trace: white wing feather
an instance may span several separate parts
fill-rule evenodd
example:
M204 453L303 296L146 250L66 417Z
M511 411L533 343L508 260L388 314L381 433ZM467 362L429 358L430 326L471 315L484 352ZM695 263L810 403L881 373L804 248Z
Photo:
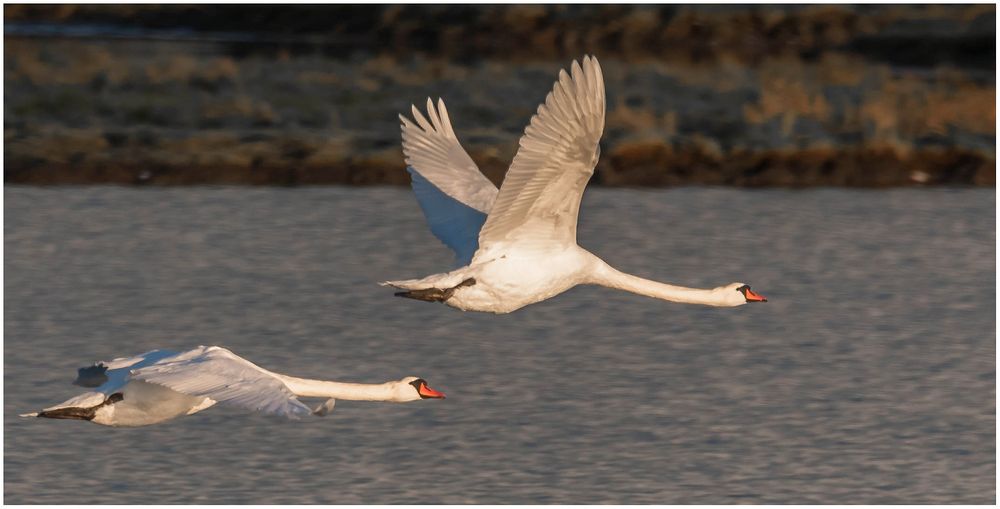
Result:
M533 117L519 143L519 148L479 237L480 250L488 250L492 243L515 240L522 249L533 243L548 247L557 244L575 243L578 210L583 191L594 170L599 154L599 141L603 132L605 115L605 95L602 71L595 57L584 57L582 67L574 60L570 75L561 69L559 79Z
M429 121L414 105L411 109L416 124L400 114L404 156L407 165L415 169L425 178L446 194L470 207L483 213L489 213L498 192L497 188L481 173L476 165L460 144L452 128L444 101L439 99L437 109L432 102L428 97L427 104Z
M414 169L409 168L413 191L421 207L432 233L443 243L455 252L457 265L462 266L469 264L478 247L478 238L479 232L488 215L472 208L457 200L452 198L431 183Z
M479 231L496 198L498 190L481 172L459 142L454 132L443 100L439 99L437 109L428 97L426 119L414 105L412 111L414 122L400 115L404 156L410 172L412 187L432 231L438 238L455 252L460 263L467 264L478 247Z
M199 347L153 365L131 370L131 378L161 385L184 394L209 398L217 402L235 405L265 413L290 417L309 415L312 411L305 405L277 378L267 371L223 348L217 347Z

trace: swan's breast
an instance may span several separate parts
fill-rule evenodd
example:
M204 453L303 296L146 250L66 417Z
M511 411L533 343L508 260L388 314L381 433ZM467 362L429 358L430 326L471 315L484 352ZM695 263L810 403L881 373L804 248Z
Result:
M557 295L580 283L583 260L573 249L552 253L509 253L477 267L477 271L472 276L477 280L475 285L457 289L447 304L463 310L507 313Z

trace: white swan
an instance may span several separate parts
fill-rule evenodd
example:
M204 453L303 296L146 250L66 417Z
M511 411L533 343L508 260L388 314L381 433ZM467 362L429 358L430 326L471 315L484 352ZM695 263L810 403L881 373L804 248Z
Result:
M261 368L226 349L216 346L201 346L182 352L155 350L133 357L98 363L88 368L81 368L74 384L95 389L41 411L22 415L28 417L86 420L107 426L144 426L195 413L219 403L232 404L264 413L296 418L309 415L326 415L333 407L336 399L374 401L404 402L430 398L445 398L444 394L430 388L422 378L409 377L380 384L357 384L305 379L282 375ZM324 403L312 410L299 401L298 397L330 398Z
M549 298L580 284L596 284L674 302L722 306L735 306L767 300L741 282L710 289L695 289L655 282L620 272L576 244L577 217L583 192L599 158L599 141L604 128L605 96L602 71L596 58L585 56L582 66L574 60L570 75L561 69L559 78L521 137L519 148L499 191L480 171L461 146L453 130L443 100L436 105L428 98L428 120L413 106L414 123L401 115L403 148L414 191L433 233L456 253L461 268L419 279L391 281L381 283L406 290L395 295L443 303L464 310L506 313Z

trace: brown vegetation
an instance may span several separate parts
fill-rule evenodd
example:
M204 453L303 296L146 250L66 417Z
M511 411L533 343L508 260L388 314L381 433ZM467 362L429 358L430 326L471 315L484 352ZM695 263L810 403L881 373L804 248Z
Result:
M310 52L279 44L266 51L236 51L227 43L196 40L5 37L5 181L9 183L264 184L406 184L396 117L430 95L444 97L464 146L491 179L501 181L524 127L560 68L590 48L599 48L609 96L602 158L594 181L606 185L839 185L872 186L943 184L995 185L995 73L934 53L923 64L900 66L851 50L871 37L908 40L927 18L975 39L994 6L740 8L517 6L460 6L452 18L440 7L384 6L358 11L355 25L336 20L329 36L357 33L366 22L369 32L393 35L364 54L328 55L321 43ZM217 30L231 29L211 6L82 6L5 6L8 20L131 20L153 26L169 26L170 15ZM495 28L474 35L485 24L507 30L497 46L483 49ZM263 17L247 29L275 31L283 26ZM424 48L430 57L397 46ZM480 49L487 58L464 59Z
M823 186L878 187L918 185L962 185L995 186L995 161L983 155L950 149L933 148L905 151L892 146L879 146L843 148L821 147L803 149L737 150L723 154L697 144L679 147L653 143L624 144L613 151L598 175L602 184L613 186L721 185L754 187L771 186L794 187Z

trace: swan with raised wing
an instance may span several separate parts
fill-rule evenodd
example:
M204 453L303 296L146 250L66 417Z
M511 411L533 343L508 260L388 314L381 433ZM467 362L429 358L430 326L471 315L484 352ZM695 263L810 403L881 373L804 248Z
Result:
M195 413L219 403L234 405L263 413L296 418L311 415L325 415L332 410L337 399L370 401L403 402L434 398L445 398L444 394L429 387L424 379L413 377L377 384L346 383L299 378L283 375L266 370L224 348L216 346L200 346L183 352L155 350L132 357L103 362L78 370L78 377L74 384L94 389L59 404L34 413L21 414L26 417L85 420L108 426L144 426ZM299 397L329 398L323 403L312 409L300 401Z
M403 149L415 194L433 233L456 253L459 269L418 279L388 281L381 283L402 289L398 296L446 304L464 310L506 313L549 298L580 284L596 284L674 302L726 307L767 301L743 282L707 289L687 288L644 279L617 270L577 244L577 219L582 195L598 161L605 118L605 94L602 70L596 58L587 55L580 64L573 61L570 74L561 69L558 81L534 115L519 142L519 148L499 191L482 173L460 145L442 99L436 105L428 98L426 119L416 107L412 107L413 121L401 115Z

